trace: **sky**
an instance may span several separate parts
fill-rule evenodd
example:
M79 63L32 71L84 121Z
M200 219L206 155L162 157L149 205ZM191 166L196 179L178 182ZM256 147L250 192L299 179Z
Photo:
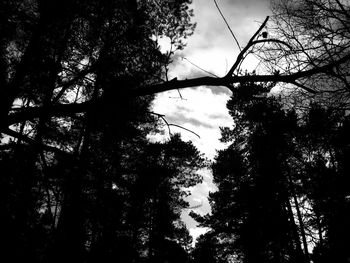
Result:
M153 111L165 115L167 122L179 125L198 134L200 138L190 132L171 126L171 133L180 132L184 141L191 140L196 147L210 160L214 160L217 150L225 148L224 144L220 143L220 127L230 127L233 123L226 108L226 102L230 97L230 93L225 87L211 87L202 86L195 88L188 88L180 91L182 98L180 98L178 91L171 91L158 94L154 102ZM225 23L216 8L213 0L193 0L192 7L194 11L193 21L198 23L194 33L187 41L187 45L184 50L175 54L175 58L169 72L169 79L176 77L180 79L199 77L209 75L193 66L190 62L218 76L224 76L234 62L239 50ZM244 46L270 13L270 0L216 0L237 39L241 46ZM201 206L192 210L203 215L211 211L207 197L209 192L217 190L212 181L211 171L207 169L199 172L203 175L203 183L190 189L192 194L188 199L191 206ZM182 217L194 239L207 230L198 227L196 222L187 215L191 208L183 212ZM248 57L245 67L250 70L255 67L256 60ZM168 47L166 41L160 43L164 52Z

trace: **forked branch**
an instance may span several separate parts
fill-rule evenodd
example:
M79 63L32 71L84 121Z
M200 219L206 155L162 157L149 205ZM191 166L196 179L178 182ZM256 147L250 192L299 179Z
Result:
M234 72L240 64L242 61L246 52L255 44L254 41L255 39L259 34L265 26L269 18L269 16L268 15L262 24L252 37L250 39L248 43L244 48L239 54L235 62L231 68L228 72L226 76L227 77L228 77L232 76Z
M236 37L228 23L219 6L220 5L218 5L216 0L214 0L215 5L224 21L231 34L235 41L240 51L242 51L242 49Z
M163 120L163 121L166 125L168 129L169 136L173 135L172 134L170 127L171 126L173 126L187 131L195 135L199 138L201 137L198 134L191 130L179 125L170 123L166 120L165 115L153 112L147 112L149 113L156 116L161 119Z

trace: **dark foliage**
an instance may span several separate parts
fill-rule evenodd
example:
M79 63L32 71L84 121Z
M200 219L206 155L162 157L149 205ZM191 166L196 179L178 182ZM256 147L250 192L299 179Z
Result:
M235 122L233 129L225 128L222 132L222 139L231 144L227 149L219 151L213 166L213 177L219 191L209 194L213 214L202 217L193 213L192 216L202 225L211 229L207 234L201 237L193 256L198 262L203 254L209 254L215 258L215 262L230 262L234 260L241 262L312 262L346 262L350 259L348 238L350 225L349 216L349 166L345 160L349 158L349 137L344 135L348 132L350 120L347 114L340 110L328 109L312 104L307 112L297 114L280 104L276 98L259 98L254 95L255 85L244 84L239 90L245 93L234 93L227 106ZM246 89L250 89L251 93L248 97Z
M256 44L272 41L281 45L281 40L270 40L265 31L261 34L264 39L256 40L254 34L225 78L206 77L195 79L166 81L168 69L175 51L183 49L186 38L192 34L195 26L191 21L190 0L141 1L133 0L82 1L78 0L5 0L0 2L0 219L1 259L16 262L148 262L152 263L179 262L289 262L350 262L350 208L350 143L349 139L350 123L348 112L341 111L348 103L348 7L341 1L306 1L308 5L322 12L322 17L313 23L323 30L306 28L309 8L299 17L292 13L281 14L282 18L295 18L282 24L281 36L288 36L290 26L301 19L301 28L311 45L286 52L280 47L269 60L275 65L284 55L285 64L296 60L296 67L282 72L274 69L273 75L240 74L239 70L248 50ZM178 134L163 142L150 142L148 134L160 131L160 125L150 111L155 92L204 84L227 86L234 93L226 106L235 122L234 127L222 129L222 140L230 144L227 149L219 151L212 168L218 191L209 195L213 214L204 216L190 213L202 225L210 230L198 239L196 247L191 249L191 237L181 218L181 211L190 206L185 200L188 188L200 183L202 178L197 172L207 164L192 143L182 141ZM278 81L294 84L311 93L320 92L322 98L340 104L324 107L316 103L308 105L304 96L302 102L308 109L302 113L287 108L278 99L265 96ZM169 39L172 49L165 53L160 53L159 38ZM311 89L295 81L305 79L313 84ZM329 31L330 41L324 42L324 30ZM334 29L331 23L334 19L343 23ZM283 4L278 10L294 10ZM291 35L292 45L299 36ZM258 32L266 26L267 18ZM264 81L266 85L251 82Z
M202 181L196 171L204 166L204 160L192 144L183 142L177 134L164 143L151 143L147 138L148 133L158 131L159 123L148 113L154 96L132 97L126 94L142 85L158 82L164 79L174 51L184 48L184 39L193 33L194 25L190 21L192 13L188 6L191 1L78 1L7 0L0 2L0 130L3 135L0 150L0 199L1 257L16 262L166 262L186 262L191 237L180 217L181 211L189 205L183 200L187 193L185 189ZM162 54L157 41L161 37L167 37L174 48L167 54ZM52 115L53 108L57 113Z

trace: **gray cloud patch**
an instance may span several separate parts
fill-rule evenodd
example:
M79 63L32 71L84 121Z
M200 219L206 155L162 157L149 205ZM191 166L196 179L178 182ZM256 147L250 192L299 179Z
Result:
M211 119L220 119L224 120L231 121L231 118L228 116L226 116L222 114L213 113L215 114L210 114L208 117Z
M271 2L271 0L220 0L222 1L217 1L219 5L222 10L239 10L241 13L245 8L249 13L254 14L259 14L262 12L266 12Z
M191 117L186 117L183 113L179 112L178 112L171 116L166 116L168 122L171 123L178 125L183 125L187 123L189 123L197 127L203 127L208 129L212 129L216 127L212 125Z
M217 86L205 86L205 88L210 90L213 95L224 95L231 96L232 93L225 87ZM199 88L197 87L191 87L193 88L189 88L195 90Z
M218 95L226 95L231 96L232 92L227 88L225 87L213 86L209 86L206 88L209 88L213 94Z
M191 111L191 110L185 107L180 105L181 106L177 106L177 109L178 111L190 113Z
M239 41L243 44L251 37L246 35L245 28L250 24L257 20L262 22L262 20L272 12L268 9L272 0L216 0L225 17ZM215 5L213 0L194 0L195 12L194 20L199 21L196 33L193 37L196 38L196 47L204 49L210 48L214 45L220 45L220 40L222 41L223 37L230 41L231 36Z

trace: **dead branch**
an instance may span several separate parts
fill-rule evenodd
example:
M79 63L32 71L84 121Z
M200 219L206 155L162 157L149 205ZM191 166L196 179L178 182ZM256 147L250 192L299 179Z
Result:
M165 115L149 111L148 113L149 113L156 116L161 119L163 120L166 125L168 129L168 132L170 137L172 136L172 132L171 131L170 126L178 127L179 128L187 131L195 135L199 138L201 137L196 133L193 131L182 126L176 124L168 123L168 122L165 117Z

